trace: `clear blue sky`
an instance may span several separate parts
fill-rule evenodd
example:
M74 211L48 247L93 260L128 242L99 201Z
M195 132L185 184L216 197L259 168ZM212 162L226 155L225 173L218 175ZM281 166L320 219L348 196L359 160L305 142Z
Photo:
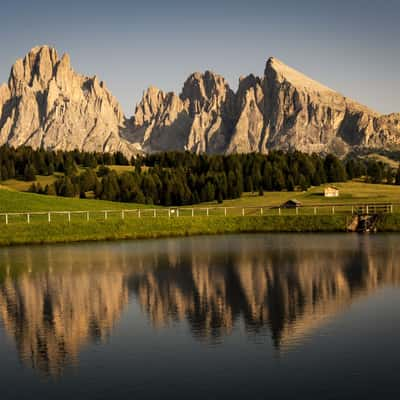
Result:
M124 1L120 0L14 1L2 0L0 19L0 82L7 81L11 65L35 45L46 44L55 46L59 53L68 52L71 56L73 67L80 73L99 76L104 81L121 103L127 115L131 115L144 89L152 84L166 90L180 90L183 82L191 72L210 69L225 76L232 87L236 89L239 76L251 73L262 75L267 57L274 56L327 85L381 112L400 112L400 22L400 1L396 0L301 0L225 0L199 0L195 1L161 0Z

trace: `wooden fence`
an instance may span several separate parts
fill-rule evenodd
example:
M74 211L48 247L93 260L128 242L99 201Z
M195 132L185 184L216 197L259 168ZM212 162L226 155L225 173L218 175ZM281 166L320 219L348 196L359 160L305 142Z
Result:
M225 207L221 206L209 207L186 207L156 208L152 209L146 208L118 210L64 211L26 212L16 212L0 213L0 224L23 223L29 224L42 222L53 223L59 222L68 223L82 221L86 222L113 219L117 219L122 220L136 218L156 218L209 217L268 216L313 215L344 215L386 213L400 212L400 204L383 204L330 204L308 205L295 208L288 208L267 206L253 207Z

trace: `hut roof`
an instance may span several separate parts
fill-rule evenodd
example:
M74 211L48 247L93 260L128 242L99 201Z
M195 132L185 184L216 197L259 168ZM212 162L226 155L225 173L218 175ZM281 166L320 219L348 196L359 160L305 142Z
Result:
M291 199L282 204L282 207L298 207L302 206L302 203L299 201L295 199Z

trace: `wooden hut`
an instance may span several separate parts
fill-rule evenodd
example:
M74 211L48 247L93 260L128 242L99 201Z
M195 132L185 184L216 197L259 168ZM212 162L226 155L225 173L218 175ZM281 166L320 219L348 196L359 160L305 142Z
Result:
M339 192L338 188L331 186L324 188L324 197L339 197Z
M295 199L291 199L281 205L281 208L298 208L302 206L302 203L299 201Z

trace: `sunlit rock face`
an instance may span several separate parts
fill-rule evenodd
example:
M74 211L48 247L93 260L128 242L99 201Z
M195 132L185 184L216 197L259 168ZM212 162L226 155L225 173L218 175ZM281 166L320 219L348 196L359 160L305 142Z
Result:
M240 79L238 90L234 93L223 78L211 72L193 74L187 80L179 97L172 93L159 98L158 109L147 105L145 122L143 118L143 108L149 101L149 92L146 93L136 109L134 119L134 131L147 133L142 137L138 135L132 137L148 151L176 149L193 151L199 153L239 153L258 152L267 153L270 149L297 150L309 153L335 153L342 156L354 150L395 149L400 148L400 114L383 116L353 101L315 81L274 58L270 58L266 65L264 76L260 78L250 75ZM177 100L173 105L169 99L173 97Z
M234 109L234 94L223 77L206 70L205 74L197 73L192 74L186 81L180 97L173 93L165 93L156 88L151 87L145 92L141 101L137 106L133 120L133 133L130 137L132 141L137 141L145 151L178 150L188 150L199 153L223 153L227 146L231 129L233 125L235 116Z
M12 67L8 83L0 86L0 145L6 143L12 146L28 145L35 148L42 147L53 149L71 150L76 149L88 151L110 151L114 152L120 150L129 155L135 150L122 136L124 131L125 119L121 108L119 104L106 87L104 83L95 76L90 78L78 74L71 67L69 54L64 54L60 59L55 49L47 46L34 47L23 59L19 59Z
M274 58L270 58L266 64L264 75L260 77L252 75L240 78L238 89L235 93L223 77L210 71L193 73L187 78L180 94L168 93L151 86L137 105L132 118L126 119L118 102L102 82L96 77L85 77L72 70L68 53L59 58L56 50L47 46L34 47L25 57L14 64L7 84L0 85L0 145L6 143L13 146L25 145L66 150L78 149L88 151L122 151L128 156L143 152L183 150L199 153L238 153L259 152L266 153L272 149L297 150L308 152L346 154L352 151L400 150L400 113L383 116L355 102L315 81Z

